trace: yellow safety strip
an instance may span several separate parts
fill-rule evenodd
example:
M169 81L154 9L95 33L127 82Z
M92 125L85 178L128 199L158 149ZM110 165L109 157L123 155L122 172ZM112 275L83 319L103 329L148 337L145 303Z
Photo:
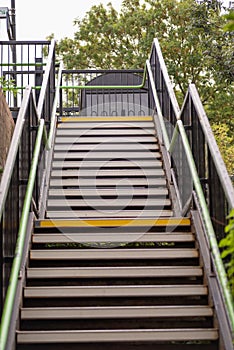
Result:
M61 117L60 120L62 122L93 122L98 121L102 122L122 121L120 122L125 121L151 121L154 119L150 116L129 116L123 117L119 116L115 117L117 116L113 117Z
M36 222L36 227L83 227L91 226L98 227L105 227L128 226L135 226L133 227L140 226L188 226L192 223L189 218L184 218L166 218L144 219L89 219L85 220L79 219L81 220L65 219L49 219L41 220Z

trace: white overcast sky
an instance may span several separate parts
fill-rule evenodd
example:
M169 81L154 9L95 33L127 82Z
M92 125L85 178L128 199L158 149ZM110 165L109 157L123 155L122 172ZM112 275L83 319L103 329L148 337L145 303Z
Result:
M60 39L66 37L72 37L75 30L73 22L76 17L82 18L85 14L93 5L97 5L101 3L105 5L110 2L111 2L116 9L119 10L123 0L69 0L65 1L47 0L15 0L16 6L16 28L17 40L43 40L52 33L55 33L55 39ZM5 20L0 20L0 36L2 40L7 40L5 26ZM11 0L0 0L0 7L11 7Z
M16 6L16 22L17 40L43 40L53 32L55 35L55 39L60 39L66 37L72 37L75 30L73 22L76 17L82 18L85 14L93 5L97 5L101 3L105 4L112 2L113 6L118 10L121 8L122 0L69 0L65 1L59 0L60 1L52 0L15 0ZM0 40L7 40L5 20L0 20ZM0 7L5 6L11 8L11 0L0 0ZM229 4L229 0L224 0L225 5Z

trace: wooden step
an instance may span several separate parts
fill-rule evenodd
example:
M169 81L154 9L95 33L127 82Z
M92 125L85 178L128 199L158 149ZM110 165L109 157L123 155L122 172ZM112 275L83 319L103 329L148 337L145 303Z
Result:
M40 279L44 278L50 279L61 278L65 279L76 278L143 278L171 277L201 277L203 272L201 267L194 266L190 267L173 266L171 267L157 267L153 266L141 267L126 267L119 266L115 267L72 267L38 268L27 268L27 278L34 279Z
M115 242L119 243L138 242L157 242L161 243L166 242L170 243L171 242L175 243L178 242L194 242L194 236L192 233L188 233L178 232L174 233L170 232L166 233L162 232L158 233L138 233L134 232L120 233L91 233L84 233L86 234L70 232L72 233L65 232L67 234L61 233L48 233L34 233L32 236L32 242L37 244L58 243L69 243L73 242L84 243L110 243Z
M130 285L122 286L117 285L115 286L62 286L24 287L24 297L27 298L77 298L86 297L84 298L93 297L97 298L102 297L106 298L115 297L125 298L128 297L156 297L161 296L163 297L168 296L172 297L173 296L202 296L207 295L207 287L202 285L140 285L134 286Z
M179 306L128 306L114 307L116 306L108 307L71 307L53 307L47 308L43 307L39 308L21 308L21 318L24 320L51 319L94 319L98 318L102 319L109 318L157 318L171 317L175 318L180 317L211 317L213 314L213 308L206 306L199 306L195 305L193 306L187 305L183 306L177 305Z
M138 249L121 249L121 251L118 249L69 249L31 250L30 253L30 257L33 261L34 259L39 260L110 260L108 259L116 260L135 259L133 260L142 259L175 259L198 258L198 250L193 248L179 248L175 249L171 248L150 248L148 249L142 248Z
M96 330L72 331L74 330L66 331L17 331L17 339L18 343L88 343L103 342L101 343L111 342L115 342L120 344L124 342L141 342L186 341L218 340L218 333L217 329L208 329L150 329L110 330Z

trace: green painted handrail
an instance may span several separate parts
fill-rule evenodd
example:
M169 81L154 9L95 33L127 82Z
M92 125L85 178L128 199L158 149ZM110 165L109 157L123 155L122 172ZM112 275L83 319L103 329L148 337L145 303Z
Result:
M12 156L7 158L6 163L4 169L3 176L0 183L0 217L1 219L4 208L7 196L14 167L14 163L17 156L18 151L20 142L20 138L22 137L23 128L25 120L25 115L29 101L31 92L31 88L28 86L25 90L22 101L20 111L19 111L15 127L10 146L8 153Z
M171 142L170 142L161 110L153 77L149 61L147 61L144 70L142 82L140 85L130 86L96 86L92 85L76 86L60 86L61 76L61 68L59 74L55 97L55 102L53 107L51 127L48 138L44 133L44 119L40 119L30 172L20 224L14 259L11 272L9 286L6 296L3 312L0 330L0 349L4 350L7 342L8 334L17 286L22 260L22 254L25 241L27 225L32 197L41 145L43 139L43 135L48 149L50 149L52 144L53 130L56 120L56 106L59 96L59 89L88 89L92 90L97 89L140 89L144 87L147 74L148 73L153 92L154 99L162 131L164 143L169 153L173 151L173 148L177 138L180 134L186 155L191 173L194 185L198 198L201 207L202 213L217 271L224 294L225 301L232 325L234 330L234 313L225 271L218 247L214 231L200 181L197 172L191 149L189 143L183 124L181 120L177 120L176 127ZM43 108L39 108L40 112Z
M106 89L109 90L114 89L112 90L125 89L142 89L145 85L147 73L147 66L145 63L144 70L142 79L142 83L138 85L84 85L66 86L60 86L60 89L68 90L68 89L87 90L102 90Z
M42 117L42 112L44 97L51 67L52 57L54 50L55 43L53 41L49 53L49 58L45 72L45 74L41 88L38 106L36 110L39 125L36 138L30 170L22 212L19 227L15 251L15 254L11 270L8 287L5 299L0 328L0 349L4 350L7 344L8 337L12 314L16 293L19 275L22 262L23 252L25 242L29 213L32 200L33 190L35 182L41 146L44 142L46 146L48 142L48 138L45 126L45 121ZM21 114L24 113L27 104L32 91L32 87L27 86L22 105L24 108ZM58 91L57 94L57 98L54 104L58 102ZM53 109L56 113L56 108L54 105Z
M232 329L234 332L234 310L232 298L225 269L223 263L220 253L215 233L207 205L202 188L191 149L182 120L177 120L178 132L175 128L175 133L177 136L180 135L182 140L183 145L192 177L197 196L200 204L203 217L206 228L206 232L209 240L211 251L213 255L215 264L221 285L224 297L225 303L227 308L231 323Z
M32 161L26 192L22 213L19 228L18 236L16 245L15 254L12 267L9 281L9 285L6 296L3 311L1 322L0 333L0 349L4 350L7 343L9 327L10 325L13 308L20 270L22 261L22 254L25 243L26 233L28 221L31 202L38 164L39 157L43 134L44 124L44 119L40 119L39 125Z
M157 114L162 132L163 140L166 148L170 155L172 154L176 141L179 135L181 136L183 146L191 173L193 182L200 205L206 230L214 260L221 286L224 297L225 304L229 315L232 329L234 332L234 311L232 298L225 269L220 254L217 241L207 205L204 195L199 177L197 171L191 148L189 143L183 123L179 114L176 124L171 141L169 143L169 139L161 109L158 99L157 94L156 88L154 82L150 64L151 63L147 62L147 66L149 77L149 82L150 82L155 103Z
M219 249L213 226L200 181L191 149L181 117L182 112L179 108L173 89L162 54L158 40L154 39L153 45L157 52L160 68L164 78L168 92L177 121L171 141L167 149L170 155L174 148L177 139L179 135L181 136L183 145L186 155L193 180L194 185L198 198L200 204L203 217L212 254L213 254L214 261L224 297L224 300L231 323L232 330L234 333L234 307L230 289L228 283L227 277L223 262L221 258ZM189 90L192 90L194 98L195 95L196 103L196 108L203 110L201 107L201 103L197 93L195 87L190 85ZM167 144L167 136L168 136L163 118L160 121L163 137L166 141L165 144ZM233 199L230 201L229 195L224 188L229 204L232 208L233 204ZM216 164L220 158L216 159L217 154L213 157L218 170L219 175L220 164ZM149 80L153 87L156 90L154 82L155 81ZM206 139L209 146L209 143L210 132Z
M114 90L123 90L140 89L144 88L146 80L147 72L147 68L145 63L145 65L142 79L142 83L138 85L78 85L66 86L60 85L60 89L65 90L73 89L76 90L105 90L105 89L109 90L113 89ZM15 86L17 87L9 87L11 88L4 87L3 90L5 91L9 91L22 90L26 87ZM42 86L32 86L32 89L38 90L42 88Z

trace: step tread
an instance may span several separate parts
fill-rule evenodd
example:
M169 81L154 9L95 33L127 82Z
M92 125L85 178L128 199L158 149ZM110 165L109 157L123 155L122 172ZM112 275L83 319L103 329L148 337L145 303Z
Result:
M27 268L27 277L30 278L84 278L115 278L122 277L133 278L137 277L141 278L156 277L181 277L202 276L203 272L202 268L198 266L186 267L175 266L169 267L154 267L150 266L144 267L128 267L115 266L111 267L74 267L38 268Z
M117 343L142 341L146 342L159 341L173 341L214 340L218 340L218 330L213 328L199 329L143 329L116 330L74 331L17 331L17 339L18 343L68 343L79 342L83 343L100 342L115 342Z
M70 170L52 170L51 174L51 178L60 177L84 177L88 178L89 177L94 178L102 176L109 177L115 177L130 176L135 177L140 176L149 177L155 177L164 176L165 174L164 170L162 169L143 169L145 168L137 169L129 169L131 170L125 169L104 169L100 168L95 171L92 168L91 170L83 169L82 167L78 170L74 169Z
M68 220L59 219L53 220L49 219L35 220L35 226L43 228L50 227L118 227L122 226L127 228L134 227L147 227L145 228L166 226L179 227L190 226L191 222L190 218L180 217L175 217L165 218L155 217L149 219L142 218L126 219L119 218L115 219L88 219L80 220L66 219Z
M113 188L97 188L89 189L91 188L73 189L49 189L49 197L66 197L70 196L76 197L80 196L81 197L93 197L93 198L102 196L116 196L119 198L133 196L146 196L151 198L154 196L160 196L158 195L164 196L168 195L168 188L135 188L129 187L129 189L123 188L117 188L119 189Z
M118 122L141 121L153 121L153 120L152 116L89 116L67 117L63 116L59 118L62 123L78 122Z
M154 128L154 124L152 120L146 121L137 121L131 120L133 121L129 121L125 120L127 121L115 121L117 122L105 121L102 122L98 121L90 122L92 121L87 122L83 121L72 121L61 123L58 124L58 128L61 129L67 129L71 128L76 129L86 129L91 128L89 129L104 128Z
M40 250L42 249L34 250L30 250L30 255L31 259L50 260L93 260L124 259L156 259L197 258L198 256L198 250L193 248L156 248L144 249L146 248L134 249L127 249L122 249L60 249Z
M74 160L84 159L88 162L90 160L99 160L103 159L104 160L125 159L130 161L138 159L161 159L161 153L156 151L142 150L141 152L139 151L135 151L131 152L122 150L113 152L112 151L104 152L100 152L97 150L93 150L91 151L80 151L68 152L58 151L54 152L54 158L55 160L60 159L64 160L67 159L76 159Z
M106 186L106 188L115 187L121 188L126 187L124 188L129 188L129 186L143 186L147 188L149 186L166 186L166 178L127 178L120 179L122 178L109 178L108 181L104 178L96 178L94 177L92 182L90 179L83 178L61 179L50 179L50 189L54 186L63 187L74 187L79 188L77 187L93 188L96 184L96 188Z
M171 200L163 198L159 199L151 198L132 198L131 194L129 194L130 198L105 199L104 199L100 195L99 199L87 198L84 193L84 199L70 199L66 198L62 199L48 199L47 204L47 208L52 206L53 207L61 207L65 209L67 206L86 207L94 207L96 208L101 207L112 208L120 207L124 209L124 207L135 206L142 206L146 207L151 206L163 208L167 205L167 207L171 205Z
M120 160L122 161L116 160L109 160L104 163L102 162L104 161L85 161L87 162L81 161L53 161L52 164L52 169L72 168L76 169L81 167L84 168L90 168L94 169L97 168L101 168L103 169L112 167L113 168L127 169L131 168L130 169L138 167L145 169L149 168L154 169L161 168L162 166L162 161L157 159L153 160L137 160L137 164L135 161L131 161L126 159L127 160Z
M70 144L75 143L78 141L83 144L92 144L97 143L95 144L103 143L104 141L103 137L96 135L98 136L83 136L78 138L76 135L68 135L64 136L60 135L61 136L55 136L55 143L58 144L68 143ZM127 137L114 137L106 138L105 142L116 144L126 142L128 142L128 144L133 143L138 143L142 144L153 143L157 142L156 135L152 136L152 134L146 134L148 135L140 136L130 135Z
M133 306L101 307L57 307L43 308L21 308L21 318L30 320L41 319L80 319L111 318L149 318L156 317L160 318L169 317L211 317L213 314L213 309L208 306L194 306L187 305L183 306Z
M207 295L208 291L206 286L202 285L143 285L145 286L138 285L134 286L130 285L117 285L113 286L59 286L27 287L24 288L24 298L68 298L93 297L97 298L102 297L122 297L120 298L129 297L137 297L176 296L198 296Z
M135 218L142 217L144 218L157 216L160 217L169 217L173 216L173 210L162 210L164 209L156 210L149 210L145 209L139 210L121 210L121 211L117 208L116 210L112 209L86 210L73 210L68 206L66 211L61 208L61 210L51 211L53 210L48 210L46 214L47 218L65 218L63 219L69 218L73 219L78 218L82 219L89 218L114 218L112 219L119 218Z
M32 243L72 243L70 242L88 243L97 242L95 243L116 242L120 243L123 242L129 243L127 242L193 242L195 239L193 233L182 233L178 232L174 233L137 233L117 233L113 234L109 233L97 233L99 232L93 234L89 233L81 234L83 233L66 233L67 234L61 233L34 233L32 237Z
M147 127L149 128L140 129L142 128L134 129L124 129L120 128L112 129L89 129L91 128L83 129L78 129L80 128L72 129L64 129L58 128L56 134L58 136L73 136L77 137L77 139L82 136L90 136L119 137L127 137L132 135L136 136L137 135L155 135L155 128L153 127Z
M128 152L137 151L144 151L159 150L159 146L155 143L139 144L141 143L123 143L113 144L108 142L104 142L99 144L85 144L79 142L71 144L70 143L64 144L56 144L55 142L54 150L57 151L63 151L65 150L70 152L73 151L94 151L103 152L108 151L110 150L114 152L117 151L124 151L128 150Z

